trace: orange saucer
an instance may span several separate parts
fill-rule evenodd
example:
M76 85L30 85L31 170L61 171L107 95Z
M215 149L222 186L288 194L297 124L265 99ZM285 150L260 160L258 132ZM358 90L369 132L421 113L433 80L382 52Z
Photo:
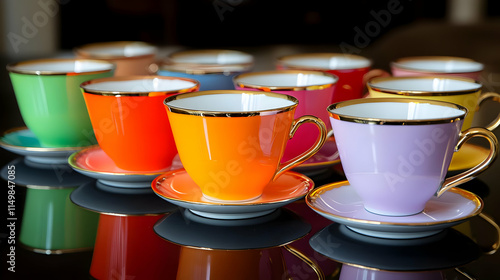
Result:
M122 169L116 166L110 157L97 145L73 153L68 159L69 165L76 171L82 174L98 180L104 184L116 187L129 188L149 188L152 180L163 173L174 168L175 164L168 168L163 170L145 171L131 171Z
M154 192L159 196L169 202L178 206L189 209L192 212L200 216L218 219L240 219L256 217L268 214L280 207L299 199L306 195L314 186L314 182L309 178L302 174L290 171L286 172L265 188L263 194L258 198L254 200L238 203L232 202L230 203L210 201L204 197L200 189L183 168L165 173L154 179L151 185Z

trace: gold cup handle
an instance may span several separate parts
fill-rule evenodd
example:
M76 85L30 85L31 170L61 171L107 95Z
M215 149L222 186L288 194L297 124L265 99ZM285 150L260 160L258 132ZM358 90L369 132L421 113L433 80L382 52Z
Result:
M293 255L300 259L301 260L305 263L314 271L318 278L318 280L325 280L325 278L324 274L317 264L312 260L308 257L298 250L288 245L285 245L284 248Z
M318 127L320 134L316 140L315 144L306 151L300 155L296 156L296 157L285 162L280 164L277 171L274 176L273 180L277 178L282 173L302 163L311 157L321 149L325 142L327 138L327 131L326 126L322 120L314 116L310 115L306 115L298 118L293 121L289 135L289 140L293 137L298 128L303 124L308 123L313 123Z
M483 102L490 99L496 102L500 103L500 94L492 92L481 94L478 100L478 104L476 110L479 109L479 108ZM484 128L488 129L490 131L492 131L496 129L500 124L500 114L498 114L495 120L494 120Z
M496 222L489 216L483 213L480 213L479 216L494 228L496 232L496 241L488 248L483 249L483 252L488 255L492 255L496 253L500 247L500 228Z
M455 148L455 151L458 151L465 142L474 137L480 137L484 138L489 142L490 148L490 152L488 156L480 163L474 167L457 175L450 177L445 179L442 185L436 193L437 198L438 197L451 188L467 182L473 179L478 175L484 171L493 163L497 156L499 148L499 144L497 139L495 135L490 131L486 129L482 128L470 128L460 133L459 140Z

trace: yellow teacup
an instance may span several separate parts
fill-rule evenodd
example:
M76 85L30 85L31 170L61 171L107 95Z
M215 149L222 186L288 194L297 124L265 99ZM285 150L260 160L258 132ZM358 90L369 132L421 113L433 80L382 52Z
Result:
M367 85L369 92L367 96L376 98L381 97L406 97L445 101L457 104L466 107L469 111L463 123L462 130L470 128L477 108L487 99L491 99L500 103L500 94L490 92L482 94L482 84L470 78L454 77L422 76L413 76L411 77L387 77L375 78L369 81ZM500 113L496 119L484 128L491 131L500 125Z
M207 199L238 202L251 200L259 197L268 183L287 171L308 159L320 149L326 140L326 126L319 118L308 115L293 119L298 100L291 96L269 92L234 90L215 90L181 94L169 97L164 101L180 158L185 169ZM298 156L284 163L280 163L288 139L293 137L296 130L304 123L314 123L321 132L313 146Z

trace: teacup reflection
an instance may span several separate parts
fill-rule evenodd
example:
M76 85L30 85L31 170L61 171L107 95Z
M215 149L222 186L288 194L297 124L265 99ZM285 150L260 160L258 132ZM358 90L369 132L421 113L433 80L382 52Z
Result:
M22 246L33 252L47 254L59 254L92 250L95 239L99 215L74 205L69 199L70 195L79 185L91 180L75 172L67 165L59 164L43 164L29 161L25 158L17 158L2 168L1 175L4 180L12 180L13 186L26 187L24 206L18 240ZM15 171L15 176L9 176L10 171ZM13 191L19 193L18 189ZM21 212L21 208L16 211Z
M198 216L187 210L182 209L173 213L157 223L154 228L156 233L167 241L181 245L177 275L177 279L236 279L288 279L295 273L294 268L309 266L301 275L307 275L307 279L324 279L323 273L311 259L289 246L290 243L301 238L308 233L311 227L293 212L285 209L280 209L266 216L241 220L223 220L211 219ZM298 258L290 260L290 254Z
M157 221L168 213L176 209L173 205L166 203L155 195L151 189L143 188L126 188L113 187L94 181L78 187L71 195L71 199L76 205L89 210L100 213L100 216L90 270L90 275L97 279L174 279L177 266L179 247L173 244L165 242L154 233L153 226Z
M165 242L154 233L153 226L163 215L123 216L101 214L90 271L91 276L97 279L145 279L149 280L158 279L175 279L175 272L177 268L177 260L179 247L173 244Z

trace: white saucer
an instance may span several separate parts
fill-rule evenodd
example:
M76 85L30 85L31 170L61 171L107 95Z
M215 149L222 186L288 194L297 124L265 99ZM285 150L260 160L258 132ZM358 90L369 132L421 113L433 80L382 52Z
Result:
M102 183L113 187L130 188L149 188L153 180L161 174L171 169L174 165L164 170L157 170L149 172L139 171L130 171L121 169L117 167L109 156L97 145L95 145L72 154L67 160L70 166L77 172L98 180Z
M293 171L310 174L321 171L339 163L340 163L340 158L337 147L334 137L329 137L323 146L319 151L306 161L293 169Z
M62 147L58 148L46 147L42 147L39 141L33 133L26 127L12 128L4 132L0 139L0 146L6 150L19 155L24 156L29 160L36 163L53 164L67 164L68 158L72 153L81 149L83 147Z
M424 211L419 214L401 217L386 216L373 214L365 210L361 199L347 181L343 181L322 186L309 193L305 200L309 207L322 216L335 222L345 225L352 230L365 235L384 238L399 239L420 238L438 233L444 229L463 222L479 214L483 207L482 200L473 193L457 188L453 188L446 192L439 198L433 197L426 205Z
M309 178L302 174L294 172L285 172L277 179L266 187L263 194L258 198L254 200L237 203L214 202L204 198L200 189L184 169L168 172L156 178L151 185L154 192L159 196L169 202L178 206L189 209L192 212L200 216L217 219L242 219L262 216L270 213L278 208L301 198L307 194L314 186L314 182Z

